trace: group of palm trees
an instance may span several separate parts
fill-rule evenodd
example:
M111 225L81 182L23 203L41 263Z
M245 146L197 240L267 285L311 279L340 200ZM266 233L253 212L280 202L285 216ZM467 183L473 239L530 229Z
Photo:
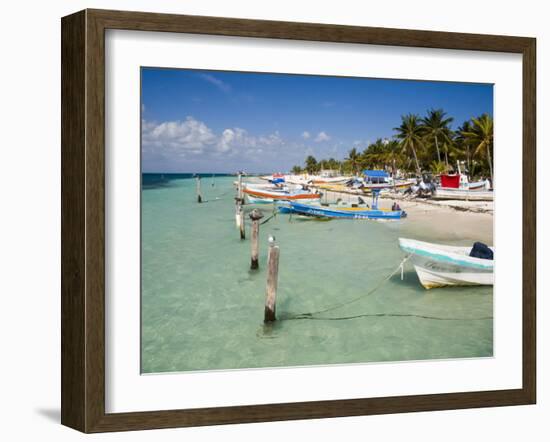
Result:
M312 174L324 169L339 170L346 174L358 174L363 168L375 168L391 170L394 175L399 170L412 173L419 176L426 171L439 174L452 171L457 161L464 162L471 176L490 176L493 183L493 118L486 113L465 122L454 131L450 126L454 119L441 109L430 109L424 117L413 114L402 115L400 126L394 128L395 134L392 139L378 139L361 151L354 146L342 162L333 158L319 161L312 156L306 158L305 167L294 166L292 172L296 174L307 172Z

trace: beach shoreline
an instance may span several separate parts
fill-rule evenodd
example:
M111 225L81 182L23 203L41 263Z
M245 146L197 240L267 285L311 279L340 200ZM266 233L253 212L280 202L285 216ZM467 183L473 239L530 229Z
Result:
M385 209L390 209L394 202L407 212L407 217L404 222L408 224L411 231L421 231L426 229L443 237L448 233L457 238L473 238L493 246L493 223L494 219L493 208L494 202L466 201L456 201L452 200L442 201L431 200L424 198L407 197L401 193L388 192L380 194L379 207ZM329 191L325 202L335 202L339 198L345 201L353 201L359 196L370 205L372 197L368 195L360 195Z
M444 239L472 238L493 246L494 201L437 200L407 195L401 192L380 192L378 206L384 209L390 209L394 202L407 212L407 217L404 222L407 226L406 231L414 232L416 237L421 239L425 229ZM309 186L310 189L322 194L321 203L334 203L339 199L345 202L354 203L360 196L369 206L372 200L372 195L361 193L355 190L345 191L336 191L320 188L316 186ZM258 182L265 181L264 177L258 177ZM292 180L287 181L292 184Z

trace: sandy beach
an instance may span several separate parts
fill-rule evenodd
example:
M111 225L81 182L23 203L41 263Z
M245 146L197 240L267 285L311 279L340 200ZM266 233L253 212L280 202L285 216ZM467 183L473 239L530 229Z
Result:
M421 198L409 198L400 193L381 193L379 200L379 207L389 209L395 201L407 212L406 222L412 231L418 230L420 234L426 229L440 237L450 236L455 239L466 238L478 238L478 240L491 245L493 244L493 202L471 201L438 201ZM334 202L339 198L345 201L355 201L358 196L340 192L324 191L328 194L323 198L323 202ZM370 204L371 196L363 194L362 198Z
M439 237L457 240L464 238L474 238L489 245L493 245L493 235L494 201L433 200L426 198L420 198L408 195L401 192L381 192L378 204L380 208L389 209L395 201L407 212L406 222L410 230L424 236L427 230ZM339 199L345 202L356 202L359 196L370 205L372 195L357 194L356 191L344 192L328 190L320 188L310 187L323 194L321 201L325 203L334 203Z

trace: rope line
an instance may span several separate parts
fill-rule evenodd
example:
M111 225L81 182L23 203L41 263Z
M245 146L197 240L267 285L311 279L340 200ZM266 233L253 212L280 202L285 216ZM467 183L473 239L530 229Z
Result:
M273 214L260 223L260 225L262 225L266 223L276 216L277 213L275 211Z
M380 288L400 270L411 256L409 253L400 263L388 276L383 279L373 288L365 294L345 302L334 305L318 311L303 313L291 316L285 319L305 319L310 318L314 315L325 313L329 311L335 310L345 306L349 305L365 298L373 294Z
M379 289L398 272L401 271L401 280L403 277L404 265L412 255L408 254L400 263L388 276L383 279L372 289L363 295L342 303L334 305L324 309L316 311L281 317L282 320L323 320L328 321L349 320L368 317L411 317L423 319L443 321L467 321L492 320L493 316L476 317L470 318L464 317L460 318L454 317L444 317L428 315L401 313L372 313L335 317L319 317L317 315L338 309L356 302L374 294Z
M280 319L297 320L325 320L330 321L343 320L347 320L368 317L414 317L424 319L444 321L466 321L489 320L493 320L492 316L468 318L442 317L437 316L413 314L395 313L375 313L371 314L363 314L350 316L336 317L321 317L307 316L310 314L299 315L283 318Z
M227 191L217 196L210 200L203 200L202 203L213 202L217 201L221 201L223 196L227 195L229 193L233 191Z

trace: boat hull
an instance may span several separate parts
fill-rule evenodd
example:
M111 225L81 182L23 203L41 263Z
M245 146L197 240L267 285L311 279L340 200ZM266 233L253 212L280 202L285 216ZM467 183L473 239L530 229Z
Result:
M479 201L494 201L494 196L493 191L474 190L452 189L447 189L437 188L432 197L433 199L440 200L456 200Z
M402 190L410 187L417 182L414 180L409 180L407 181L397 181L394 183L372 184L368 183L364 185L364 190L370 191L375 190Z
M494 285L494 261L467 256L471 247L460 247L444 246L399 238L399 244L402 250L410 254L412 262L420 282L424 288L429 289L439 287L454 286Z
M272 203L276 201L298 201L309 202L318 201L320 198L320 194L303 192L301 193L277 192L260 189L252 189L247 187L243 191L246 195L250 203Z
M312 184L314 185L323 184L327 185L334 184L341 184L346 182L350 180L352 177L336 177L332 178L317 178L312 180Z
M290 204L292 212L310 216L321 217L345 219L400 219L406 216L405 212L401 210L395 211L390 211L373 209L353 208L346 208L339 209L314 205L309 205L292 202Z
M429 289L450 286L468 286L489 285L493 285L493 273L477 272L463 272L434 270L430 268L423 267L419 265L415 265L414 267L420 282L424 288Z

